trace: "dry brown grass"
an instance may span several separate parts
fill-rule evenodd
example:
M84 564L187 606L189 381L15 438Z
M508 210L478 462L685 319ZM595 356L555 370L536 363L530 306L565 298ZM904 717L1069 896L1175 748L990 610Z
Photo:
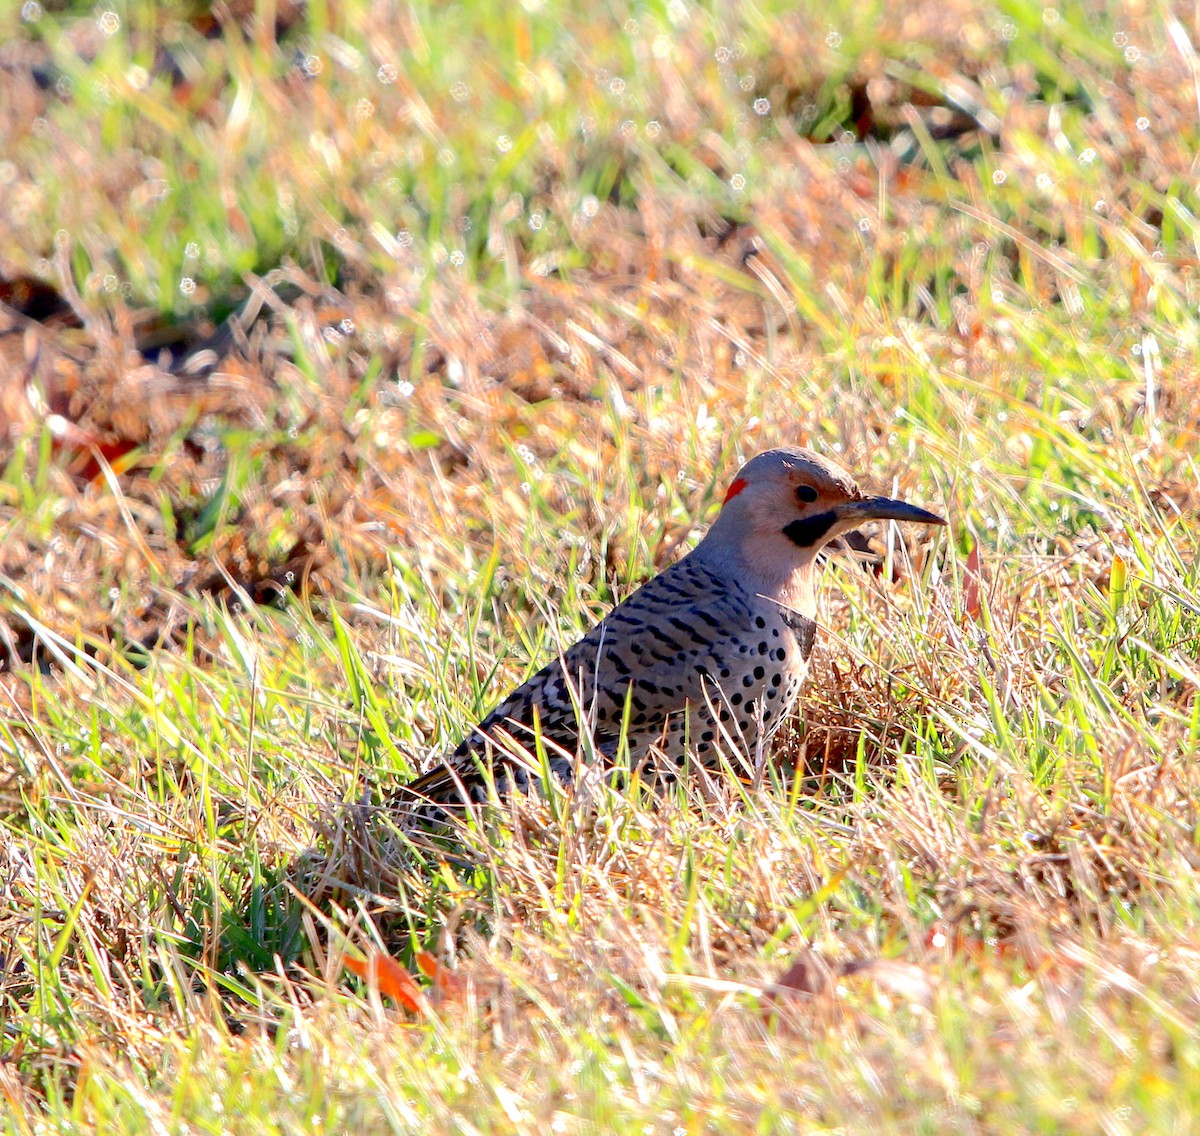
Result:
M830 26L823 11L632 11L405 9L363 1L254 19L250 11L125 13L111 35L92 12L0 26L0 398L0 1080L9 1130L550 1131L1189 1131L1200 1114L1196 751L1200 746L1195 222L1196 62L1192 14L1071 6L885 5ZM661 797L517 800L440 856L407 847L375 806L389 787L447 745L510 684L696 537L739 458L783 440L835 452L868 482L946 510L953 535L933 544L873 543L866 565L833 557L805 708L761 791L724 777ZM410 957L426 946L467 985L416 1024L342 971L347 942Z

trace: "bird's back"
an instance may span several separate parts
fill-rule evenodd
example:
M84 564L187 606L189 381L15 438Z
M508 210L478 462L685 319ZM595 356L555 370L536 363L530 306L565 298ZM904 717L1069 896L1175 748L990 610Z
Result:
M407 788L411 796L440 803L456 802L465 791L477 796L482 766L494 765L500 789L510 783L525 788L533 762L521 760L520 751L534 752L539 735L553 772L563 783L571 781L578 760L592 756L609 763L617 757L623 731L635 762L654 752L681 766L689 753L710 764L719 752L753 754L757 741L772 734L798 694L812 647L813 621L747 589L741 580L716 568L693 552L642 586L571 647L510 694L453 751ZM581 746L581 724L592 744Z

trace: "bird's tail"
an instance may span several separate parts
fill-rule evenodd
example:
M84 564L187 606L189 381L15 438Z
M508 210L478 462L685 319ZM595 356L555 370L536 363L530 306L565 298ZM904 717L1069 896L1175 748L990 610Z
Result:
M513 791L528 792L540 786L557 785L562 788L573 780L578 756L537 732L524 744L508 730L494 727L487 733L477 732L451 753L444 756L430 769L397 789L391 799L394 804L427 813L432 809L446 816L502 798Z

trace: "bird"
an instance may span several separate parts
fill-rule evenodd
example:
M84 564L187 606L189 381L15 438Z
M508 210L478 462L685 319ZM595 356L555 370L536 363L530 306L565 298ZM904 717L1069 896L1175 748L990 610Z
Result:
M611 769L627 755L632 767L661 772L670 779L691 760L711 769L720 765L722 753L758 754L796 705L815 644L820 553L831 540L871 519L945 526L943 517L903 501L864 493L841 465L809 449L783 445L755 455L738 471L708 532L689 553L642 585L569 648L505 697L454 749L401 789L399 799L439 807L485 802L489 789L529 791L547 766L557 781L569 786L581 770L599 765Z

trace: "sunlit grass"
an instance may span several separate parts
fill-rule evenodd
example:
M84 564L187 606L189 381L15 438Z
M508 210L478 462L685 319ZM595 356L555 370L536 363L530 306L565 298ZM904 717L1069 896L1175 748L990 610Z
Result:
M358 0L211 23L191 7L137 4L0 11L0 229L4 282L26 272L57 285L82 328L34 320L0 336L0 633L0 1115L4 1131L772 1131L1189 1131L1200 1113L1196 962L1200 641L1194 33L1181 14L1133 20L1122 6L861 6L832 22L824 6L395 5ZM378 805L517 683L702 532L740 458L780 441L816 445L874 486L946 512L952 528L925 546L880 533L878 572L837 556L825 573L821 643L798 723L758 791L724 778L667 792L518 801L438 855L408 845ZM385 948L407 964L424 948L465 977L469 993L415 1022L341 968L347 945ZM928 998L852 977L772 1018L759 997L806 947L832 960L887 958L919 969ZM131 450L86 475L46 409ZM250 302L263 313L222 340L222 319Z

